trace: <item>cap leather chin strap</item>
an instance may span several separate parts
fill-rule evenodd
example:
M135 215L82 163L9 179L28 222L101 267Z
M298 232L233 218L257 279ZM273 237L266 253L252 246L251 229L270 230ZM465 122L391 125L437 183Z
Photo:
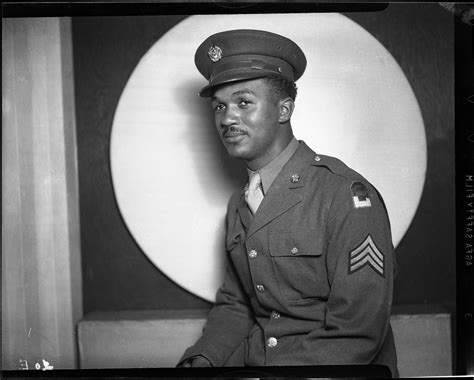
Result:
M221 62L216 66L209 79L210 86L224 77L231 77L233 72L239 73L241 77L243 70L249 72L256 70L260 70L265 71L279 75L281 75L293 81L293 71L291 65L282 60L278 65L253 59L251 60L230 60L227 62Z

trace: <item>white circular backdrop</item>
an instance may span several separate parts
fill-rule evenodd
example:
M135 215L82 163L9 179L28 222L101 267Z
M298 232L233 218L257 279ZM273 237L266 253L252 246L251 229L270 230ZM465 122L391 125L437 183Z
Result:
M351 20L339 14L276 14L272 15L246 15L192 16L179 23L158 40L141 59L125 87L114 117L111 139L111 171L118 205L129 230L143 251L158 268L183 288L212 302L223 278L224 250L224 221L227 203L231 193L245 182L245 165L228 157L215 131L209 100L197 97L197 92L207 83L194 66L194 52L201 42L211 34L230 29L261 29L284 35L295 41L305 53L308 63L306 71L298 83L299 90L292 122L296 138L303 140L318 153L335 156L366 177L382 193L390 217L394 245L398 244L408 228L417 209L424 183L427 155L423 122L417 101L406 78L391 54L369 33Z

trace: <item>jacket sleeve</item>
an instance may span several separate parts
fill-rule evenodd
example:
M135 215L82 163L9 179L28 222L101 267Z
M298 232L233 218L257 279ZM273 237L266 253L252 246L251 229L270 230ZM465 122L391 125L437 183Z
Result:
M227 265L226 274L224 283L217 293L215 305L210 312L206 323L203 329L203 335L193 346L187 349L179 362L180 364L192 357L198 355L204 356L215 367L222 366L230 355L248 335L250 330L253 325L253 318L248 306L249 304L244 295L232 264L230 261Z
M215 367L223 366L228 358L248 335L254 323L253 313L250 308L250 302L246 294L243 289L231 259L227 253L226 270L223 284L217 292L215 305L210 312L201 337L194 345L186 350L178 364L180 365L193 356L200 355L204 356ZM227 219L228 224L235 214L228 212Z
M384 206L375 189L366 182L345 182L335 193L329 212L326 232L328 237L326 262L330 291L327 303L324 327L313 331L299 344L304 345L294 352L301 352L303 357L294 359L301 364L368 364L372 362L382 346L389 327L389 321L391 309L393 284L394 254L388 217ZM353 190L358 186L367 197L357 195L362 193Z

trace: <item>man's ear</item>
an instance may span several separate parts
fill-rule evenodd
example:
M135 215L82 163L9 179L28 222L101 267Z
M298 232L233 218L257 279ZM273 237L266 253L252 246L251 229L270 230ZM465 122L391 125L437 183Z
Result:
M286 123L290 121L295 105L293 100L289 97L279 101L279 123Z

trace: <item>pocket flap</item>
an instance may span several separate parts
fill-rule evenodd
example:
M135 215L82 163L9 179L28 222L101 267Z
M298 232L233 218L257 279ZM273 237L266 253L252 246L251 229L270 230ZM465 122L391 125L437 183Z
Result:
M321 233L316 231L307 231L303 232L274 232L270 234L270 255L274 257L291 256L295 257L302 256L318 256L322 255L324 248L324 239Z
M228 234L227 238L226 239L226 250L229 251L233 250L233 247L234 249L236 245L238 245L242 237L243 233L243 231L235 231L233 232Z

